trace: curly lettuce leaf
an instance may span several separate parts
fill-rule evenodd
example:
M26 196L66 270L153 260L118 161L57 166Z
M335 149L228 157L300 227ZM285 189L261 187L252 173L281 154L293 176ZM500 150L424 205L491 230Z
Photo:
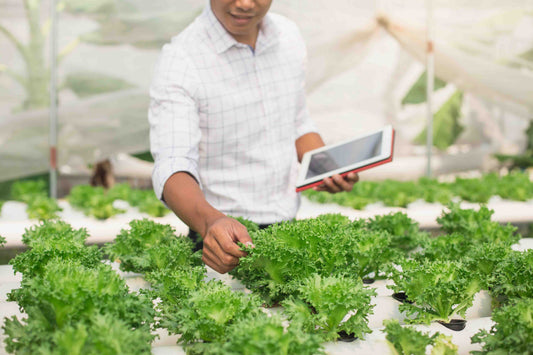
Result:
M506 257L497 264L492 274L490 288L494 303L505 303L514 298L533 298L533 250L528 250L524 252L512 251Z
M76 262L88 268L95 268L101 263L102 255L97 246L86 246L85 243L88 237L87 230L83 228L75 230L67 222L49 220L33 226L26 230L22 237L22 242L30 248L23 253L19 254L8 262L13 266L14 271L22 273L25 278L30 277L35 277L42 274L48 264L57 262L63 260Z
M488 354L531 354L533 351L533 298L525 298L523 299L514 299L505 306L499 309L495 309L492 315L492 319L495 323L489 331L483 330L477 333L471 338L473 343L477 343L482 344L482 350L473 352L475 355Z
M87 268L75 262L67 260L61 260L46 265L41 276L22 279L21 288L13 290L8 295L8 301L16 301L21 309L28 316L21 322L15 318L5 322L4 330L8 336L6 342L8 350L17 353L38 353L37 347L43 345L48 346L51 351L57 350L56 335L84 325L89 329L96 327L92 322L98 314L104 314L123 323L128 330L136 329L143 339L149 344L153 338L150 332L150 325L153 321L155 314L150 297L129 293L124 281L110 266L102 264L95 268Z
M185 266L195 266L201 264L201 253L192 253L193 247L192 243L187 237L177 237L173 228L169 225L162 224L146 219L134 220L129 223L130 228L121 230L113 242L106 245L105 250L109 255L112 260L119 260L121 270L126 271L131 271L140 273L164 269L179 268Z
M241 258L237 267L230 273L242 281L245 286L262 297L267 304L274 304L295 293L301 280L317 273L323 276L346 274L361 278L366 277L380 277L386 267L400 258L401 252L391 247L391 236L386 232L373 231L365 228L365 223L360 221L350 222L348 218L340 215L323 215L316 218L279 223L268 228L251 234L256 247L247 249L248 256Z
M175 312L168 314L164 314L160 324L171 333L180 334L179 343L189 344L201 341L208 342L222 342L226 340L228 331L231 325L247 317L256 315L262 312L259 308L261 304L260 300L255 296L232 290L221 282L211 280L191 293L184 306Z
M445 261L427 261L406 260L401 265L403 271L395 270L392 277L395 285L387 286L397 292L404 292L410 302L405 302L400 305L400 310L405 311L408 317L414 317L406 321L413 323L429 323L435 320L449 321L450 316L457 314L464 317L467 309L472 306L474 296L480 289L480 282L461 262Z
M429 239L429 236L427 232L420 231L418 223L407 216L406 213L398 212L385 215L378 215L368 220L368 228L372 230L386 231L392 236L391 241L391 247L402 250L406 254L407 254L417 248L425 246Z
M325 341L337 339L341 331L359 338L363 338L365 333L372 332L368 326L368 316L373 313L373 306L370 302L372 296L375 296L375 290L364 288L361 281L342 276L335 276L325 277L315 274L302 281L296 297L292 297L282 303L284 310L290 320L299 324L308 332L319 334Z
M260 314L254 317L247 317L231 326L227 335L227 341L222 344L210 344L211 351L201 353L225 355L256 354L288 355L297 354L307 355L324 354L321 349L320 340L318 336L304 332L298 325L294 324L284 327L282 319L278 316L274 315L271 317L265 314Z

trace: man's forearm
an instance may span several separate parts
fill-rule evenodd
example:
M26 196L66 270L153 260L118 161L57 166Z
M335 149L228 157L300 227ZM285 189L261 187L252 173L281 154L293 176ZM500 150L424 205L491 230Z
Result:
M183 172L178 172L171 176L167 181L164 187L163 196L166 203L182 221L186 223L191 229L199 233L203 237L206 233L207 227L219 218L225 215L213 207L207 202L196 180L187 173Z
M297 139L295 143L297 152L298 160L301 163L303 156L306 152L314 149L319 148L325 145L321 137L318 133L312 132L303 135Z
M195 179L186 172L178 172L171 176L167 181L164 187L163 194L166 203L176 214L182 220L193 230L199 233L203 239L202 261L218 272L225 273L233 269L238 263L240 258L247 254L240 249L239 243L246 245L254 245L245 227L235 219L226 216L208 203Z

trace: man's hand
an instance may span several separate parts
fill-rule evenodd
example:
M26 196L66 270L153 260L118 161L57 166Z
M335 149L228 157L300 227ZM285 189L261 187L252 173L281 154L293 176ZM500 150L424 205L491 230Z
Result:
M246 228L236 220L225 216L217 219L208 226L203 242L203 255L202 259L204 263L212 268L216 271L223 274L233 269L239 263L239 258L248 255L242 251L236 242L240 242L246 245L253 245Z
M336 193L344 191L348 191L348 192L352 190L353 186L359 179L358 173L350 173L343 177L338 174L333 175L330 179L330 177L324 179L322 184L315 187L314 188L315 191L326 191L332 193Z

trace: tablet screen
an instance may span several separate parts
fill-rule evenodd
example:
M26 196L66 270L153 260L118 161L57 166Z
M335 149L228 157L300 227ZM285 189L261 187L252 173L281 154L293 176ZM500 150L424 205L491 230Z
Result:
M367 136L358 140L349 142L332 148L327 150L315 153L310 157L309 168L307 171L306 179L312 178L319 175L347 166L352 165L357 163L380 155L382 143L383 134L380 130L380 132Z

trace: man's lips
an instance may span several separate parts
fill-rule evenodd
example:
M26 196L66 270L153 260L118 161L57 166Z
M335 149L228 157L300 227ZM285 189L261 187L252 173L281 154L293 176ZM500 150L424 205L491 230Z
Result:
M251 19L254 17L250 15L242 15L234 14L230 13L230 14L234 21L238 24L246 24L251 21Z

